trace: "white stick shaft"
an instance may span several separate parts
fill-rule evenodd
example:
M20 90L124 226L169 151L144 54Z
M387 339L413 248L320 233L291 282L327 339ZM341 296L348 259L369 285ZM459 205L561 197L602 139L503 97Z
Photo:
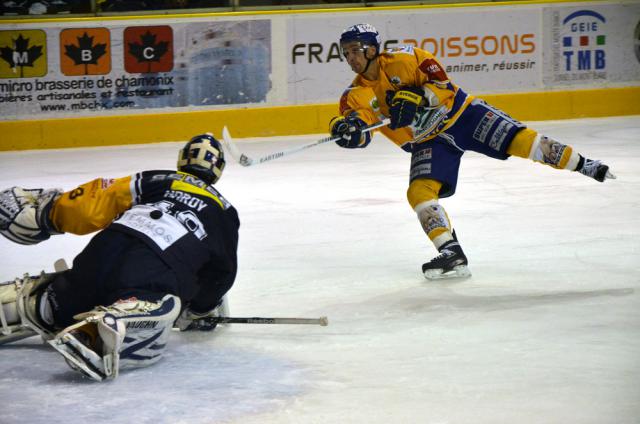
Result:
M262 157L252 159L238 149L229 132L226 126L223 129L223 143L233 158L243 166L250 166L262 163L300 152L315 146L329 142L336 141L340 139L339 137L327 137L305 145L286 150L275 152ZM389 117L383 120L361 129L363 133L372 131L380 127L388 125L390 121Z

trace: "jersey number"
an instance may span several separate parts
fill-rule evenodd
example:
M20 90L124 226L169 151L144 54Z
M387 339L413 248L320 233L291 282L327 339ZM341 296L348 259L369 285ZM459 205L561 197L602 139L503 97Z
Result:
M180 223L189 231L193 233L198 239L203 240L207 235L207 234L202 223L194 212L188 210L182 211L175 215Z
M70 190L69 197L72 200L84 194L84 189L81 187L79 187L75 189L71 191Z

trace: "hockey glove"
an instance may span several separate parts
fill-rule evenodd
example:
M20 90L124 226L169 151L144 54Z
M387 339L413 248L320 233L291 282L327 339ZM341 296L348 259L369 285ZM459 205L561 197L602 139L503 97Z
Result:
M215 310L203 313L194 312L187 308L188 309L183 310L179 317L175 320L174 327L180 328L180 331L211 331L216 328L218 315L214 314Z
M344 148L364 148L371 142L371 134L367 132L363 133L362 129L368 125L362 119L358 118L356 114L351 114L345 118L342 116L335 116L330 122L330 130L332 137L339 138L336 142L337 145Z
M188 308L185 309L175 321L174 326L182 331L190 331L194 330L201 331L211 331L215 329L218 323L218 318L223 317L227 317L229 314L229 304L227 295L225 294L218 302L216 306L207 312L198 312Z
M18 187L13 187L0 192L0 234L17 243L26 245L36 244L49 238L51 234L61 234L54 227L49 215L56 199L62 194L62 190L54 189L47 190L41 189L25 189Z
M389 129L395 129L405 127L412 123L416 115L419 106L421 106L424 100L424 90L419 87L407 87L396 92L391 91L387 92L387 103L389 106L389 112L391 121L389 125Z

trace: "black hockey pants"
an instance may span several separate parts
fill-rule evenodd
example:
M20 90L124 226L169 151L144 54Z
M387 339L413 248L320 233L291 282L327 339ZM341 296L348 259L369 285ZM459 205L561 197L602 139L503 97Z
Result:
M119 300L134 297L144 300L156 301L166 294L177 294L179 290L179 282L174 272L140 239L124 233L107 229L97 234L79 255L75 258L71 269L57 275L47 290L52 309L56 328L64 328L74 323L73 316L90 310L99 305L108 306Z

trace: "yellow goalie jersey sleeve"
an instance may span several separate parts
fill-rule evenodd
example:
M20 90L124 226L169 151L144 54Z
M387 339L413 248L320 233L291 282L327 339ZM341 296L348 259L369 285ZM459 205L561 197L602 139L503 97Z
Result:
M63 232L81 235L90 233L105 228L119 215L131 207L133 202L131 188L132 176L116 179L107 179L99 178L81 185L73 190L66 192L56 200L51 212L50 217L56 229Z

